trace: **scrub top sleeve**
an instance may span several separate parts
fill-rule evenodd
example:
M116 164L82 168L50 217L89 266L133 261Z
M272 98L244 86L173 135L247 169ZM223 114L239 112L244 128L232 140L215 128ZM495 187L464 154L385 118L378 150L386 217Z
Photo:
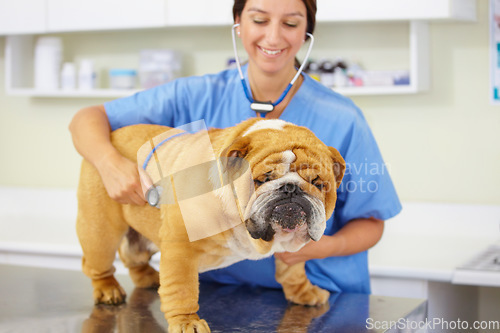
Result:
M346 168L344 177L338 191L338 199L334 219L341 227L351 220L359 218L366 218L373 217L382 220L386 220L398 214L402 207L390 176L388 168L384 162L377 144L373 135L363 116L359 115L355 121L351 132L352 136L347 148L343 156L346 162Z
M178 82L175 81L147 90L139 92L131 96L114 100L106 103L104 105L112 131L122 127L137 124L159 124L169 126L173 126L174 120L178 107L178 99L179 93Z

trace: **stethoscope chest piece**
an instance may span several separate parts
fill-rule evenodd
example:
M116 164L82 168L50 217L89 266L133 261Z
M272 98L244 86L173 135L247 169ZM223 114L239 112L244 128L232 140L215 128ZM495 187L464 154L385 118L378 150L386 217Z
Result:
M255 101L251 103L250 108L254 111L258 113L268 113L274 110L274 106L272 102L255 102Z
M160 200L161 196L161 187L159 186L153 186L147 191L146 196L146 198L148 202L148 204L154 207L159 207Z

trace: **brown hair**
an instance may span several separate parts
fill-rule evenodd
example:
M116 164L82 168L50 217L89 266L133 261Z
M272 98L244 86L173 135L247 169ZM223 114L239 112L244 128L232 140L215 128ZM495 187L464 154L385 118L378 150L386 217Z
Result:
M306 15L307 21L307 25L306 32L313 34L315 26L316 20L316 13L317 11L316 0L302 0L306 8L307 13ZM246 3L246 0L235 0L233 7L233 20L236 20L237 17L241 17L241 15Z

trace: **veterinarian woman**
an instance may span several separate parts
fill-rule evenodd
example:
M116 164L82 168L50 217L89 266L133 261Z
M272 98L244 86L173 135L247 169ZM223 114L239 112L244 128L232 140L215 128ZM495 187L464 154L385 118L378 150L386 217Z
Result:
M385 220L394 216L402 209L374 138L360 110L348 99L323 86L305 74L301 74L285 95L285 91L298 71L294 63L297 53L307 42L315 27L316 0L235 0L233 10L235 23L239 23L235 30L248 55L248 64L242 67L243 82L237 69L204 76L183 78L129 97L82 109L73 118L70 128L75 146L79 153L97 168L111 197L121 203L144 205L145 201L140 180L147 182L147 177L140 177L137 165L119 154L110 143L110 132L124 126L141 123L155 123L174 127L202 119L211 127L229 127L251 117L262 116L250 108L252 101L273 101L274 110L265 114L265 118L278 118L309 128L326 144L337 148L346 161L348 167L342 185L339 189L337 205L333 217L328 221L324 236L317 242L311 242L298 252L276 254L289 265L306 260L307 273L312 283L328 290L358 293L370 293L370 288L367 255L367 250L378 242L382 236ZM201 274L201 279L233 284L248 284L280 288L274 277L274 258L259 261L243 261L227 268Z

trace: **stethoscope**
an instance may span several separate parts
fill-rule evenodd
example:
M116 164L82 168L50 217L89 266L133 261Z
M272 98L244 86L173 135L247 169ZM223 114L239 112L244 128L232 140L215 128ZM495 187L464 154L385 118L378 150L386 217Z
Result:
M282 102L302 72L305 67L314 43L314 38L312 34L306 32L306 34L310 39L310 43L304 60L302 64L299 68L296 74L276 102L272 103L271 101L265 102L257 101L252 98L249 91L242 71L240 62L238 57L236 45L235 28L241 24L234 24L232 28L232 38L236 64L240 77L244 92L250 103L250 108L257 113L264 115L274 110L275 106ZM161 196L163 187L158 184L156 184L147 190L145 197L151 206L159 208L161 201ZM152 144L152 150L148 155L142 167L145 170L153 155L155 156L155 160L158 162L156 155L156 150L163 144L173 138L186 133L180 133L164 140L154 147ZM161 169L159 165L157 166L161 174Z
M302 72L305 67L314 43L314 38L312 34L306 32L306 35L310 38L310 42L305 58L302 63L296 74L281 95L276 102L266 101L268 102L257 101L253 99L250 93L248 88L242 71L241 66L238 55L236 45L236 41L235 30L240 24L233 24L232 31L232 38L235 60L243 88L245 94L250 103L250 108L254 111L261 114L265 114L273 111L275 106L282 102Z

